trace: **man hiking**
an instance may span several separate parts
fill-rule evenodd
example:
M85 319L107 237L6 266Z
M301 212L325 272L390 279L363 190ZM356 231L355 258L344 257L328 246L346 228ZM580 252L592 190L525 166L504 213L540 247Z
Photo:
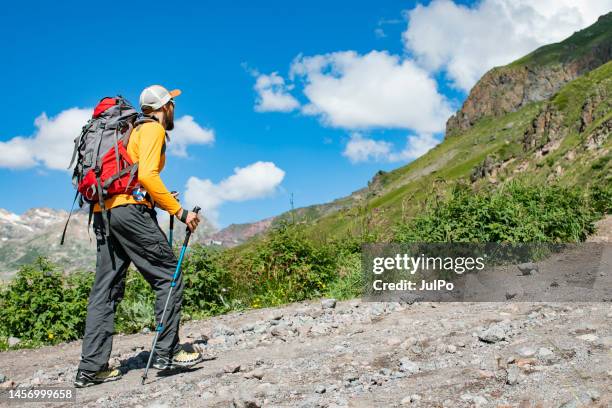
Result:
M80 362L75 381L75 387L83 387L120 379L122 374L119 370L109 367L108 363L111 353L115 311L124 294L126 272L131 261L151 286L156 295L155 309L156 321L159 322L177 264L177 260L165 235L158 225L154 205L177 217L193 231L197 228L199 221L197 214L183 209L174 195L168 191L159 175L165 165L166 132L174 128L174 98L181 94L180 90L169 91L156 84L143 90L140 96L140 106L144 115L136 124L130 136L127 151L133 162L138 162L138 186L131 192L113 195L105 200L106 217L98 204L93 208L94 226L97 242L97 256L95 280L90 294ZM202 354L181 349L179 342L179 326L183 287L183 281L180 275L168 304L163 330L160 334L151 365L160 370L177 367L190 367L202 361Z

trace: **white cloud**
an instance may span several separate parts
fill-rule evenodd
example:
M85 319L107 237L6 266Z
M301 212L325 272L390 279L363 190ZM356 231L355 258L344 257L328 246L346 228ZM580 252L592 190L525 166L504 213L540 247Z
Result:
M0 142L0 167L17 169L35 166L37 162L31 151L31 141L22 137L15 137L5 142Z
M388 142L365 138L359 133L353 133L342 154L354 163L371 161L402 162L416 159L424 154L440 142L430 134L411 135L407 137L405 147L400 151L393 151L393 145Z
M231 201L236 202L266 197L274 193L284 178L285 172L273 163L259 161L242 168L238 167L234 169L234 174L216 184L208 179L200 179L196 177L190 177L186 185L185 200L189 208L198 205L202 208L204 216L214 224L218 221L218 208L225 202Z
M292 96L289 92L293 87L286 84L284 79L275 72L268 75L264 74L260 74L256 71L251 72L256 77L256 81L254 88L257 93L255 105L255 110L259 112L270 112L274 111L281 112L289 112L297 109L300 105L297 99Z
M342 154L354 163L372 161L383 161L390 153L392 146L390 143L383 141L378 141L364 137L358 133L353 133Z
M17 136L0 143L0 168L23 169L41 166L55 170L67 170L74 147L73 141L79 134L83 125L91 118L93 108L71 108L60 112L57 116L49 117L44 112L34 120L35 128L33 135L27 137ZM183 116L175 121L175 129L172 134L173 139L169 146L169 152L179 156L185 156L187 144L208 144L214 142L214 131L200 127L191 116Z
M298 56L291 65L290 76L292 80L298 78L305 82L303 92L310 102L301 109L304 114L319 116L324 123L330 126L351 129L376 128L401 128L412 129L419 133L441 131L451 110L446 98L437 91L437 84L429 74L410 60L400 58L385 51L373 51L361 56L352 50L308 57Z
M530 52L541 45L560 41L576 31L593 23L599 15L609 12L612 8L612 0L484 0L471 7L456 4L449 0L435 0L426 6L419 5L407 12L408 28L402 35L406 49L415 56L421 65L430 71L444 71L457 87L468 91L483 74L492 67L506 64Z
M36 129L33 135L29 137L14 137L5 142L0 142L0 167L11 168L29 168L38 165L43 165L49 169L66 170L69 163L73 149L73 141L79 134L82 127L91 116L92 109L70 108L53 117L49 118L44 112L34 120Z
M169 147L168 152L176 156L183 157L187 157L187 146L194 144L213 144L215 139L215 134L212 129L202 128L199 124L195 122L193 117L189 115L185 115L175 121L174 126L175 124L174 130L170 132L171 136L171 141L168 146Z

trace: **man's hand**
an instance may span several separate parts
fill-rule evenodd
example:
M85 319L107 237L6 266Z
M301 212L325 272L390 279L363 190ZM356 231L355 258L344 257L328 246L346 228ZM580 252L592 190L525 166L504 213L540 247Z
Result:
M186 215L187 214L185 223L191 232L194 232L197 228L198 225L200 221L198 214L196 214L196 213L182 209L180 211L176 213L176 217L180 220L184 219L183 218L183 212L187 211L186 212Z

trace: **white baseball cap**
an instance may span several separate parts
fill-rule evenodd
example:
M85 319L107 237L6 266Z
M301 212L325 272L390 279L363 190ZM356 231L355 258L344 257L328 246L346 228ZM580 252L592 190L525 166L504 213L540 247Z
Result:
M153 85L144 89L141 93L139 101L141 109L145 108L149 108L155 110L159 109L167 103L173 98L181 94L181 90L177 89L170 91L160 85Z

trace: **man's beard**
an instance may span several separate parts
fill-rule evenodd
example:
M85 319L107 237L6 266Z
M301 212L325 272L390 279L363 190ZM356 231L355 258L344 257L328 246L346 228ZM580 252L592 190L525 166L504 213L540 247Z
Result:
M171 115L167 115L166 120L166 130L169 131L173 130L174 128L174 114L169 114Z

